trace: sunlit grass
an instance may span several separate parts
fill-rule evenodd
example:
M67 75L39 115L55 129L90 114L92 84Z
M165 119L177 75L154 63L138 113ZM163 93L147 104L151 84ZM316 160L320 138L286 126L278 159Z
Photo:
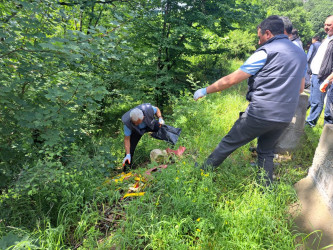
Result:
M21 229L11 230L18 240L11 243L12 249L18 249L22 246L28 246L32 249L65 249L69 248L88 249L240 249L296 249L296 236L306 239L306 235L292 233L293 222L288 212L290 204L298 201L293 185L306 176L308 169L311 165L315 149L318 143L322 128L320 124L314 129L305 128L306 134L301 143L300 149L290 155L290 160L280 161L275 170L276 179L272 189L266 189L256 182L257 169L249 163L255 161L248 148L256 145L255 141L238 149L226 159L224 163L213 172L203 172L193 166L196 161L200 163L208 156L237 119L240 112L244 111L247 105L245 98L246 84L242 84L229 90L210 95L196 102L192 98L192 93L185 93L183 97L174 102L172 114L166 114L166 123L183 129L176 148L181 145L186 147L185 153L179 157L172 157L166 162L167 168L155 173L147 180L143 196L122 199L131 182L124 182L118 185L100 175L98 182L95 178L89 179L88 175L82 176L82 181L73 189L64 188L62 192L63 202L58 211L55 222L51 223L47 217L36 223L36 230L32 231ZM154 148L164 149L171 146L164 142L153 139L148 135L144 135L137 148L136 155L138 167L133 173L143 174L147 169L158 165L150 163L149 153ZM123 154L123 135L120 131L112 143L111 153L118 158L115 166L120 167ZM95 190L94 198L84 193L89 190ZM4 231L9 229L1 227Z
M178 144L187 147L186 154L160 173L155 173L155 178L146 192L145 196L130 201L126 206L127 220L123 222L122 227L109 239L109 244L125 248L180 249L295 249L297 245L295 238L301 234L292 234L292 221L288 213L289 205L295 202L297 198L293 185L299 180L306 176L307 169L311 164L314 150L321 134L306 130L308 136L304 138L306 144L291 155L292 160L280 162L276 169L277 179L272 189L267 190L256 183L256 173L257 169L249 164L253 159L248 149L249 145L255 145L255 141L237 150L214 172L206 173L194 168L194 162L203 160L214 148L231 127L241 111L245 110L247 104L244 98L245 89L241 87L236 91L235 89L206 97L198 102L194 102L190 94L178 102L174 110L172 125L183 128L182 135ZM162 149L168 145L161 142L156 143L146 136L145 142L152 148L157 147ZM140 147L148 147L143 143Z

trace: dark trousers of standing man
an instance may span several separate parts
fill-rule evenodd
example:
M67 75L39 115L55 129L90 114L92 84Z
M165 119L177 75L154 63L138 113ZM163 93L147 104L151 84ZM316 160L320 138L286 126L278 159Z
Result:
M141 129L142 134L137 133L135 130L133 130L130 136L130 148L131 160L131 164L125 163L124 171L128 169L129 168L133 168L133 163L134 153L137 145L144 133L151 132L156 132L160 129L159 124L157 121L155 121L153 130L148 127ZM126 157L126 152L125 155Z
M333 84L331 84L327 89L327 98L325 107L324 116L324 124L333 124Z
M215 168L221 164L232 152L256 138L258 138L258 143L257 147L259 172L264 172L261 170L265 170L265 177L266 181L265 185L269 185L273 179L273 171L274 165L273 161L274 155L274 149L279 138L289 123L267 121L255 118L242 113L229 132L221 141L212 153L205 161L201 168L204 169Z
M324 100L326 95L327 94L320 91L320 86L323 81L324 80L319 80L317 75L313 74L311 78L311 89L309 101L310 105L310 112L307 118L306 119L306 123L312 127L314 127L316 124L321 114L324 104Z

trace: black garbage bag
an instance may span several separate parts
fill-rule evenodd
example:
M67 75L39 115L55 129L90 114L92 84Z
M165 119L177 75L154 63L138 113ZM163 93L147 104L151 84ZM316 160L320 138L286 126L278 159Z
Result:
M165 141L172 144L173 145L175 145L181 132L181 130L180 128L176 128L168 125L162 125L160 129L156 132L154 132L150 135L154 138Z

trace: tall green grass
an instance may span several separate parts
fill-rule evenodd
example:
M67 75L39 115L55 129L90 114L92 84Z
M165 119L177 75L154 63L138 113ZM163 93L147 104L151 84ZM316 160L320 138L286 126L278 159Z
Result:
M179 158L166 169L156 174L145 195L126 202L126 220L121 222L121 226L113 235L103 242L104 246L115 246L125 249L129 248L166 249L296 249L295 237L300 234L292 234L292 227L293 223L287 212L290 204L294 203L297 199L293 184L305 176L311 159L302 163L303 154L301 149L295 153L296 160L281 163L278 168L279 175L278 179L271 190L267 190L256 183L256 175L257 169L249 164L253 159L247 145L234 152L216 171L209 173L202 172L194 167L194 161L201 162L214 148L231 127L241 111L245 109L247 104L244 98L246 87L242 85L237 88L207 97L197 102L192 101L192 94L187 94L175 104L173 116L173 125L183 129L179 144L187 147L185 155ZM168 147L162 143L153 141L149 137L141 147ZM314 146L309 146L305 153L313 156ZM301 165L295 168L295 161ZM312 142L316 144L314 137Z
M292 233L293 222L288 212L289 206L298 200L292 185L305 176L310 165L321 133L321 124L314 129L307 129L300 148L290 156L292 160L280 162L275 171L277 178L272 189L266 189L256 182L257 169L249 163L255 160L248 149L250 145L255 147L255 141L238 149L214 172L203 172L193 166L195 162L202 162L211 152L230 128L247 105L245 98L247 84L243 83L226 91L210 95L196 102L192 98L192 93L184 92L182 97L173 101L172 112L164 114L166 123L183 129L176 148L181 145L186 147L185 153L180 157L169 158L167 169L154 173L152 178L147 179L144 196L121 199L132 181L126 181L120 184L109 182L102 184L105 179L105 174L93 170L95 165L83 156L77 158L81 168L72 163L73 171L65 170L61 172L61 180L46 178L50 184L40 185L34 194L20 193L21 197L13 198L10 204L16 213L6 213L15 216L24 215L24 204L29 204L28 209L37 208L30 202L36 202L35 196L39 198L41 204L37 206L42 216L33 211L29 227L19 224L19 217L11 220L0 221L0 247L11 249L237 249L297 249L296 237L306 238L306 235ZM164 149L171 146L164 142L153 139L146 134L137 147L136 156L139 167L132 172L139 174L156 165L149 163L149 152L156 148ZM115 137L111 147L111 154L119 159L114 163L120 167L123 154L123 135L121 131ZM6 200L5 193L0 196L2 201ZM52 209L52 201L57 210ZM110 172L111 177L117 173ZM49 201L48 196L55 200ZM104 164L98 160L98 164Z

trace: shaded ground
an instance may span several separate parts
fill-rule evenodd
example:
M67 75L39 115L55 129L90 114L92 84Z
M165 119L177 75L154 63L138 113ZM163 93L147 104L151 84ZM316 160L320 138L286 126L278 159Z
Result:
M299 202L295 204L291 207L290 211L295 221L296 225L295 230L303 233L310 234L307 240L300 249L320 249L332 245L332 246L324 249L333 249L333 215L329 210L328 206L324 202L315 185L311 178L308 177L301 180L294 185L295 189L299 198Z

